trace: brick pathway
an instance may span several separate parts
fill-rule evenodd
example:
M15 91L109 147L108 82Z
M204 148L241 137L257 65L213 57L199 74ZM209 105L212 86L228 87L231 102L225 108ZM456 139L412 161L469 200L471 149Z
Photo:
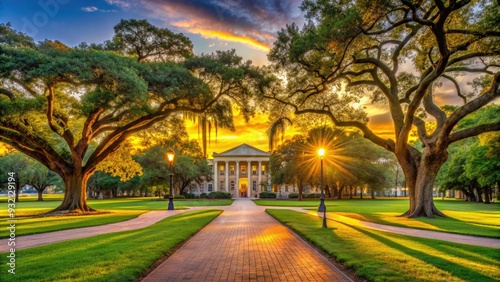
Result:
M238 199L230 206L225 208L225 211L146 277L143 281L352 281L307 244L267 214L264 207L257 206L250 199Z

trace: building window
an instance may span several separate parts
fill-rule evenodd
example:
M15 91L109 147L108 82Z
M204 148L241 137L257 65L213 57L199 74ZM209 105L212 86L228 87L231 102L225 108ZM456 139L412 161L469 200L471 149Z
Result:
M246 174L247 166L245 165L241 165L241 172L242 174Z
M196 191L196 184L191 184L191 187L190 192L193 193Z
M213 171L213 166L211 165L209 165L209 170L212 171Z
M234 165L230 165L230 174L233 175L235 174L235 166Z
M257 166L256 165L252 165L252 175L257 175Z
M219 173L220 175L224 175L224 171L225 169L224 165L220 165L219 168Z
M213 188L213 185L212 184L208 184L208 192L212 192Z
M257 187L257 182L255 181L252 182L252 187L253 191L256 191Z
M206 184L202 183L200 185L200 193L206 192L205 191L205 185Z
M235 182L233 181L231 181L230 184L230 189L233 190L234 190L235 186Z
M264 165L262 165L262 173L261 171L262 175L265 175L266 166Z
M285 192L288 192L289 190L289 189L288 185L285 185Z

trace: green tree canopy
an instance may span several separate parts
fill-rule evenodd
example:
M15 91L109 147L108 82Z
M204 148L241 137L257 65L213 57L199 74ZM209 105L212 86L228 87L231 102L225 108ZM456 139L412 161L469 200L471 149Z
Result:
M442 215L433 204L433 186L436 175L447 157L446 150L451 143L485 132L500 130L499 120L485 122L460 129L455 128L458 122L500 96L500 75L498 65L500 58L500 31L498 23L500 8L498 1L487 0L437 1L355 1L305 0L301 7L306 14L307 22L301 29L294 23L281 30L268 56L276 69L286 77L286 87L281 91L270 92L265 95L275 106L275 111L291 119L297 115L312 113L325 115L338 127L355 127L362 131L365 138L395 154L406 178L410 201L409 209L405 214L410 217ZM383 138L367 125L368 114L359 103L368 99L390 112L394 133L393 138ZM438 107L436 95L455 96L465 103L448 115ZM422 153L409 142L410 133L415 126L424 148Z
M319 148L325 148L324 167L325 183L328 187L327 194L332 192L340 198L343 189L347 186L366 186L375 191L379 191L389 186L389 179L391 179L391 170L387 170L387 163L391 162L392 158L387 152L364 139L357 132L347 132L338 129L322 126L310 130L307 135L297 135L281 144L272 154L270 160L271 180L272 184L293 184L298 186L300 199L304 185L318 185L320 172L319 159L317 152Z
M87 181L99 164L114 152L131 136L177 113L203 113L229 94L232 99L241 106L245 106L249 93L246 86L237 85L228 93L212 93L206 84L180 63L141 60L107 51L76 48L63 48L59 44L46 44L29 48L12 44L0 46L0 141L35 159L63 177L66 189L64 200L57 210L76 211L88 211L92 210L87 204L85 194ZM144 44L156 44L154 39ZM168 54L175 50L162 50ZM92 142L96 143L95 147L89 147ZM153 32L150 36L159 35Z

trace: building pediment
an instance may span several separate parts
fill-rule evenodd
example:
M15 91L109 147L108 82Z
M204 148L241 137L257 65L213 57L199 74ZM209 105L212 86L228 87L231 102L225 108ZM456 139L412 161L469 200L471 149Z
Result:
M259 157L270 157L271 153L263 151L247 144L243 144L228 150L221 153L213 153L213 157L240 157L244 156Z

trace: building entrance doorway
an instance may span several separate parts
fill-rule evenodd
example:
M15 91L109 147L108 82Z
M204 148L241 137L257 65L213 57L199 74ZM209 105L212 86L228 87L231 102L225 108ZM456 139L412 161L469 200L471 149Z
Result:
M246 178L241 178L239 182L239 193L240 197L248 197L248 179Z

